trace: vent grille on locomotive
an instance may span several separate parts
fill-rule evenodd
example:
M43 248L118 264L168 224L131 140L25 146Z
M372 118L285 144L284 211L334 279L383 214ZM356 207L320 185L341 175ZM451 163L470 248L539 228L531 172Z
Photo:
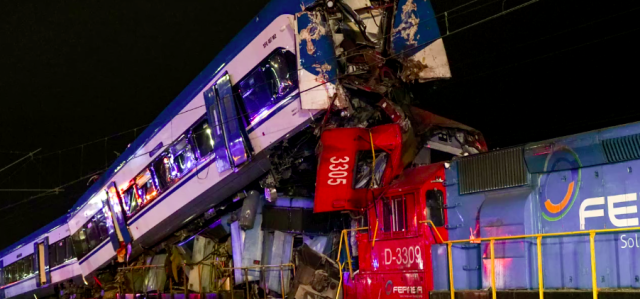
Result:
M518 147L460 158L458 162L459 190L460 194L467 194L471 193L526 185L529 178L524 159L524 156L522 147Z
M640 134L635 134L626 136L608 139L603 140L603 146L606 157L609 162L617 162L638 159L640 159Z

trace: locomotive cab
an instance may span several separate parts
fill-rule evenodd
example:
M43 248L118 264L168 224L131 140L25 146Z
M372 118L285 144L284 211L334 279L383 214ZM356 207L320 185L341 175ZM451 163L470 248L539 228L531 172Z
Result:
M433 289L431 249L431 245L448 240L446 225L447 214L446 207L446 193L444 185L445 163L437 163L406 170L394 181L389 186L383 195L368 203L366 210L369 229L356 235L359 264L359 269L351 278L347 272L344 277L345 285L345 296L352 298L370 299L381 298L428 298L428 292Z

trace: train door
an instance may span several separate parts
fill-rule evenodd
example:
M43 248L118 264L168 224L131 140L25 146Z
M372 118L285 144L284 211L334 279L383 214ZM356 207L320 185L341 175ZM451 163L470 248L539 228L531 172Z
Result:
M115 183L116 182L111 182L106 191L107 197L105 200L112 216L113 225L118 239L126 244L130 243L132 239L127 227L123 213L121 202L120 194Z
M248 144L244 125L234 98L230 75L226 73L209 89L204 92L205 103L210 127L212 128L212 138L214 142L214 150L216 157L216 163L218 171L221 172L232 168L236 168L248 160Z
M35 243L34 244L34 251L35 261L33 264L34 269L33 269L36 274L36 286L39 287L51 283L51 279L49 269L48 237L44 239Z

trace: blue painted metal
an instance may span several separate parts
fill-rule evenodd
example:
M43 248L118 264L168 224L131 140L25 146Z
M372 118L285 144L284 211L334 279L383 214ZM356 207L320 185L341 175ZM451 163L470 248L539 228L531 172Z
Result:
M530 187L521 187L491 192L487 192L485 200L480 209L479 226L479 234L475 236L481 238L515 235L523 235L531 233L534 224L526 221L532 221L531 217L525 217L527 213L531 211L530 207L533 193ZM532 252L535 257L535 247L531 252L531 242L527 240L509 240L507 241L496 241L494 247L496 270L496 287L500 289L528 289L533 287L531 276L524 273L533 273L529 262ZM481 248L483 271L483 289L491 286L490 275L490 249L489 242L483 242ZM521 273L523 275L509 275L515 272Z
M131 242L132 240L127 227L123 213L123 210L121 205L122 199L119 191L115 182L111 182L107 187L108 201L111 212L115 221L114 226L117 225L124 242L127 244Z
M449 238L453 240L469 239L472 233L477 237L504 236L543 233L567 232L637 226L639 221L640 176L636 170L640 170L640 159L614 163L607 162L602 150L602 140L637 134L640 127L637 123L632 125L606 129L526 145L527 151L525 158L532 177L532 186L515 188L464 195L458 195L457 162L453 161L450 168L446 170L447 205L455 207L448 210ZM589 241L588 235L576 236L545 238L542 243L544 286L548 289L572 288L591 289L591 275ZM595 238L596 262L596 277L599 288L640 288L640 246L637 232L597 234ZM519 241L496 241L495 249L497 289L533 289L537 287L537 268L536 239ZM489 285L489 244L473 245L454 245L452 249L455 289L478 289ZM434 255L434 277L441 276L447 263L445 253ZM434 280L436 289L448 289L443 280ZM441 245L432 246L432 252L439 252Z
M317 38L299 39L299 62L300 66L313 75L319 77L326 82L337 79L337 61L335 56L333 40L328 33L330 32L328 25L320 13L306 12L299 15L297 19L298 34L317 36ZM322 31L327 32L324 34L318 34ZM326 64L326 67L322 67Z
M0 286L4 286L5 285L4 276L4 261L2 260L0 260ZM4 299L6 297L4 288L0 288L0 299Z
M49 238L48 236L43 240L44 246L44 260L45 272L46 270L45 276L46 284L50 284L51 282L51 277L49 259Z
M585 167L605 164L609 162L605 154L603 146L603 140L633 135L640 134L640 122L631 124L598 130L544 141L527 144L525 148L525 158L528 168L531 173L538 173L578 168L580 166ZM569 163L558 166L554 169L550 169L549 166L559 159L567 159Z
M211 135L214 142L214 158L216 162L218 172L222 172L231 168L231 158L226 146L224 135L224 131L216 94L215 87L212 87L204 92L205 104L207 108L208 120L209 124L212 129Z
M34 251L33 255L34 259L34 261L32 265L33 269L33 273L35 273L36 284L36 288L41 286L40 276L39 275L40 271L39 266L39 253L38 246L41 242L35 242L34 244L33 242Z
M394 18L391 45L392 43L392 53L400 57L407 57L412 56L419 51L423 49L441 37L435 14L430 1L408 0L400 0L397 5L397 10Z
M244 130L242 119L238 117L239 114L237 110L229 75L226 74L220 78L216 84L216 89L218 97L218 103L221 120L228 152L231 158L231 161L236 168L248 160L245 142L242 131Z

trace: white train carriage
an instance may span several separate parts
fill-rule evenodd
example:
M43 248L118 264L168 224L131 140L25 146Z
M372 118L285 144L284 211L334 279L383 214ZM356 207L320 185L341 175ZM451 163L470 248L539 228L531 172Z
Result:
M12 246L0 253L0 298L27 298L48 296L54 294L54 285L72 279L81 281L80 268L74 253L66 215L21 240Z

